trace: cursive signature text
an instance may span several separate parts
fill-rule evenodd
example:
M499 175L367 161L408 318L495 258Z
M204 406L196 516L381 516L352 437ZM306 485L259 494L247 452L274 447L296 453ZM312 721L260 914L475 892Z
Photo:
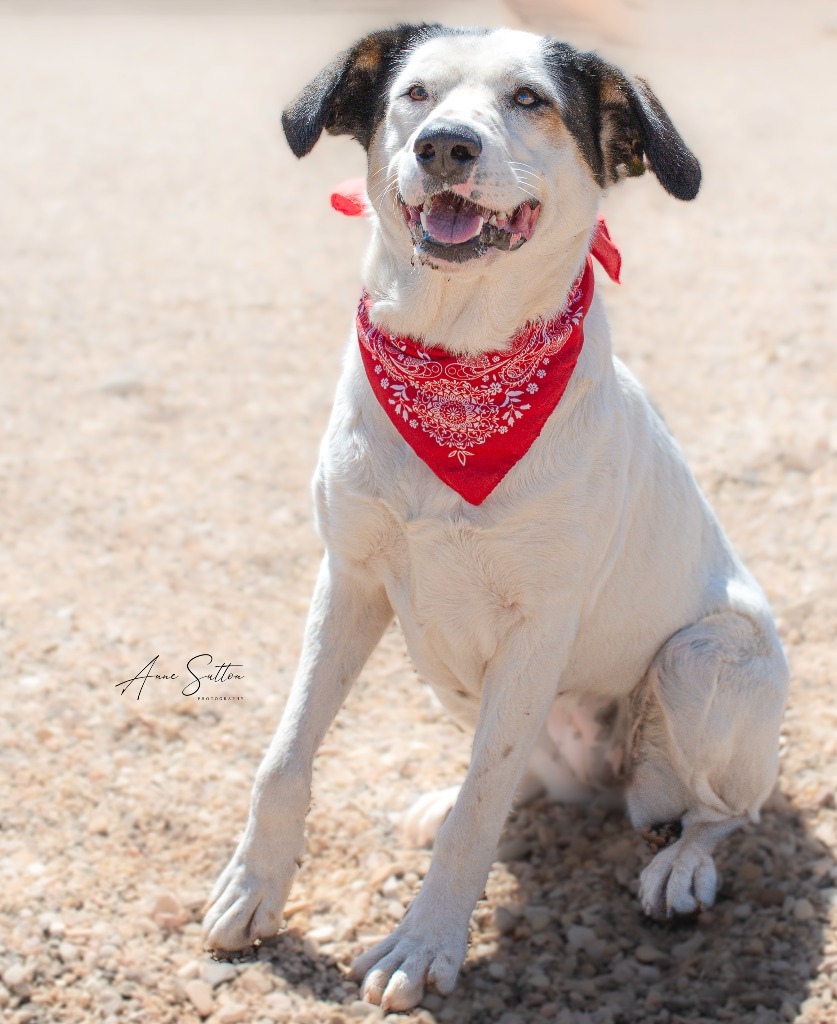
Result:
M135 684L136 699L139 700L146 683L150 681L171 681L178 680L184 683L180 693L185 696L197 695L203 682L223 683L241 680L245 677L235 671L244 665L225 661L215 665L213 656L207 652L191 657L186 664L187 676L179 677L177 672L163 673L156 670L159 654L153 658L132 677L115 684L123 696Z

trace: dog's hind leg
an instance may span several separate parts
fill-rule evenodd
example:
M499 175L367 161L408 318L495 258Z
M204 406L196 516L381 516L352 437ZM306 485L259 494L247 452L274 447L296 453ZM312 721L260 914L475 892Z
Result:
M211 895L204 922L206 946L216 950L239 950L276 933L281 923L283 908L304 849L304 821L310 798L313 760L319 745L350 688L392 618L392 610L383 587L357 572L349 572L334 565L327 554L322 564L309 613L299 667L280 724L257 773L248 823L239 845Z
M717 878L712 854L718 841L747 821L757 821L760 807L772 789L778 771L778 734L787 691L787 669L775 631L766 614L729 610L704 619L674 635L661 649L650 669L647 694L627 797L633 826L644 831L675 821L682 834L657 854L640 878L640 898L645 912L652 916L670 916L711 906L716 896Z

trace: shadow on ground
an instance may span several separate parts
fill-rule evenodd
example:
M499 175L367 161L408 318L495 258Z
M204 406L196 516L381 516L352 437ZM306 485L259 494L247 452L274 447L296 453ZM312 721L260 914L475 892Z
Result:
M660 924L642 916L636 898L638 874L652 856L642 840L628 832L622 812L538 804L517 813L507 832L520 855L505 866L517 880L522 905L494 910L493 923L501 932L491 954L466 963L454 1001L461 1003L462 1015L451 1019L496 1021L508 1010L517 1010L523 1022L540 1017L595 1024L643 1021L730 1021L763 1024L794 1019L807 996L809 979L817 973L824 947L824 919L820 890L834 885L834 861L828 848L808 832L803 815L776 793L758 826L749 826L727 842L716 857L722 882L716 907L692 919ZM520 962L520 944L531 947L530 966L518 977L503 969L505 962ZM467 1005L483 1004L478 1017L467 1016Z

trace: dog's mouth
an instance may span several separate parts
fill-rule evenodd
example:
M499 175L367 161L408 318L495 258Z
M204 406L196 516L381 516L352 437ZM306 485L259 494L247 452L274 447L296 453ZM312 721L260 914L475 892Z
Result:
M491 248L506 251L515 251L531 238L540 214L541 206L539 200L529 199L510 211L497 211L486 208L452 192L442 192L428 198L422 205L413 206L406 203L399 197L403 214L418 252L453 262L460 262L484 255Z

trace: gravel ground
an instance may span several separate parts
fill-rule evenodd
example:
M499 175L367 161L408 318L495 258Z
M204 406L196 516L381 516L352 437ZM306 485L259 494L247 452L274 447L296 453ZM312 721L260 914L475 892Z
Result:
M328 12L182 16L32 16L19 3L0 14L0 339L3 351L0 470L3 694L0 755L8 777L0 795L0 1017L11 1024L92 1021L331 1024L380 1017L344 976L350 957L394 926L427 868L429 854L403 846L396 816L424 789L455 783L467 767L468 739L443 717L410 667L398 631L388 633L330 733L317 763L308 855L291 896L288 930L246 964L217 964L200 953L200 907L244 824L252 775L279 715L293 668L318 557L307 490L356 298L366 229L329 211L328 187L362 168L362 152L346 139L330 140L298 165L278 139L278 109L329 57L363 30L394 20L383 1L355 15L334 2ZM405 1021L595 1024L692 1021L837 1022L837 789L833 641L837 619L837 453L834 294L837 210L832 99L837 91L837 16L825 3L649 1L626 10L604 52L650 79L705 165L705 186L696 204L676 204L649 177L624 185L605 205L612 231L624 251L623 287L604 281L617 344L682 442L708 495L773 602L794 671L779 784L759 827L741 831L719 857L725 883L716 909L672 927L644 921L635 900L637 871L649 855L617 810L534 805L514 815L473 922L472 945L454 996L429 996ZM459 21L556 23L550 3L468 1L456 6ZM188 659L205 652L243 677L181 696ZM119 689L156 655L159 679ZM574 21L570 38L596 37L596 27Z

